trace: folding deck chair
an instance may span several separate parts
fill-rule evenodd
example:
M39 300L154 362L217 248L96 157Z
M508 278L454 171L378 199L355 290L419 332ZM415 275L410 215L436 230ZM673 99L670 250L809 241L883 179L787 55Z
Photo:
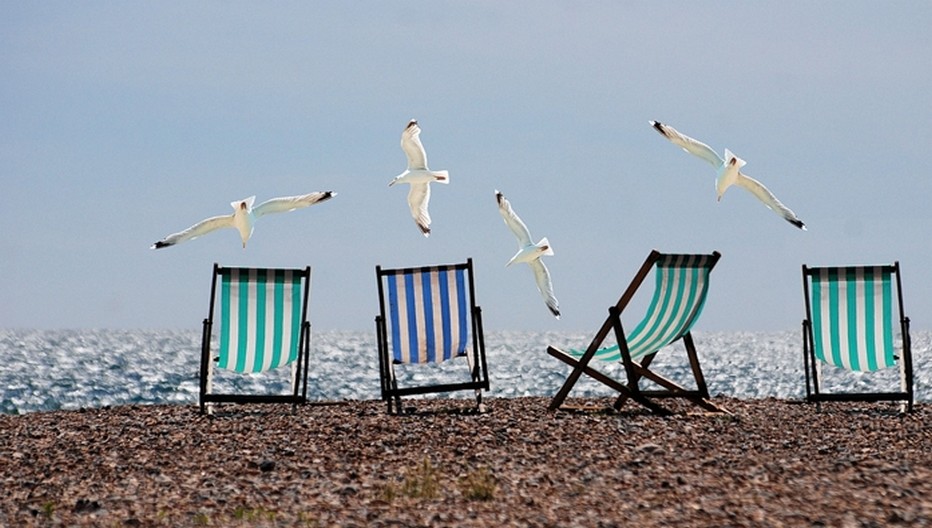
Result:
M410 395L468 390L474 390L478 410L483 411L481 391L490 389L480 309L475 302L472 258L465 263L427 267L390 269L376 268L380 308L376 321L382 399L387 402L389 413L402 413L401 397ZM402 385L396 373L396 365L409 364L438 363L465 356L468 368L461 371L460 381L455 379L440 380L421 374L426 380L406 380Z
M819 403L829 401L903 401L910 412L913 406L913 378L909 318L904 315L899 262L888 265L832 267L802 267L806 315L803 325L803 347L806 378L807 401ZM871 372L899 365L900 370L900 391L858 392L824 391L822 364L826 364L853 372ZM895 331L899 327L901 346L896 346Z
M660 414L671 414L654 400L662 398L684 398L712 412L728 412L711 402L690 330L699 317L707 296L710 272L720 258L719 253L693 255L679 254L664 254L654 250L649 255L615 306L609 307L609 316L585 351L563 351L552 346L548 347L548 353L574 368L550 404L551 412L560 408L583 372L620 393L613 406L619 410L629 398ZM651 370L650 365L658 351L677 340L683 340L697 389L687 389ZM631 333L626 333L622 324L621 315L653 267L656 275L654 294L644 317ZM589 365L594 358L605 361L622 361L627 379L622 382ZM644 379L651 381L661 388L649 390L641 389L640 382ZM606 348L600 348L612 330L617 344Z
M214 263L209 314L203 323L202 348L200 371L200 407L203 414L209 404L224 402L241 403L291 403L295 406L306 401L310 334L310 324L308 320L308 301L312 269L279 269L229 268ZM286 394L265 394L215 393L213 389L215 369L223 369L241 374L258 373L286 366L291 365L290 392ZM211 341L217 299L219 302L219 314L218 354L212 358Z

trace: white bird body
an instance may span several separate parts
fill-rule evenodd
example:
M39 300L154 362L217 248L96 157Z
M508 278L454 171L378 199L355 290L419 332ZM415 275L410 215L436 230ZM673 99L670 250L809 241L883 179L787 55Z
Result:
M798 228L806 230L805 224L798 218L794 212L777 199L775 195L760 182L742 173L741 169L747 163L733 154L730 150L726 149L724 159L706 144L682 134L672 127L656 121L650 121L652 127L674 144L680 147L685 151L707 161L717 170L715 185L718 202L731 185L737 185L750 192L770 209Z
M274 198L266 201L253 208L256 196L251 196L242 200L230 202L234 212L229 215L216 216L205 219L180 232L169 235L152 245L152 250L170 246L193 239L216 230L229 227L234 228L238 231L244 248L251 237L256 220L264 215L283 212L287 212L312 205L331 198L337 194L331 191L315 192L303 195Z
M546 237L534 244L529 231L524 223L513 210L510 204L501 192L496 190L496 198L501 216L518 241L518 252L506 263L506 267L516 263L527 263L532 269L538 289L551 313L559 320L560 314L558 302L554 294L552 282L549 271L541 259L542 256L552 256L554 253Z
M428 168L426 153L419 137L421 131L416 120L411 120L401 135L401 146L406 155L408 162L406 170L394 178L388 185L392 186L398 183L405 183L410 185L407 201L412 215L417 225L425 237L429 236L431 219L428 210L430 191L429 184L433 182L449 184L449 176L447 170L433 171Z
M747 163L744 160L734 155L727 149L725 149L725 158L728 162L723 162L718 171L715 184L716 185L717 201L720 201L726 190L732 185L738 183L741 177L740 169Z
M253 205L255 201L255 196L251 196L239 202L230 202L234 210L231 222L232 227L236 228L239 233L244 248L246 247L246 243L253 233L256 217L253 210Z
M510 266L515 263L529 263L540 258L542 256L550 256L554 255L548 239L544 237L537 243L520 246L518 252L506 263L506 267Z

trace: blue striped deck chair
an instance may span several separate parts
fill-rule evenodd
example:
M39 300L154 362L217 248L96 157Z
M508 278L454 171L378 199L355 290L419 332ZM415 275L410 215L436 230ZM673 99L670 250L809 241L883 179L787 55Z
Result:
M909 318L904 315L899 262L888 265L832 267L802 267L806 316L803 322L803 337L804 367L806 374L807 401L819 403L829 401L901 401L911 412L913 405L913 380ZM822 368L824 364L849 372L868 373L898 366L900 371L900 390L856 392L833 388L830 392L825 390ZM900 337L899 341L895 335L898 330ZM862 378L871 374L858 374Z
M584 373L620 393L613 406L617 411L630 399L659 414L670 414L669 410L657 403L656 399L671 398L683 398L709 411L728 412L711 402L690 330L700 316L708 293L710 272L721 256L717 251L710 254L664 254L654 250L649 255L617 303L609 308L609 316L586 349L565 351L552 346L548 347L548 354L574 367L572 371L549 405L551 411L560 409L580 376ZM685 347L696 388L688 389L650 369L650 364L660 350L681 339ZM651 301L643 318L631 332L626 332L622 323L622 314L652 269L655 270L655 287ZM622 362L627 380L619 381L591 365L593 359L610 362ZM651 382L658 388L649 389L641 388L642 379ZM602 346L613 331L616 345Z
M483 411L482 390L489 390L489 380L485 351L480 307L476 306L472 258L465 263L411 268L386 269L376 266L380 308L376 321L382 399L387 402L389 413L402 413L401 397L411 395L469 390L475 391L477 410ZM460 370L451 365L448 372L412 375L400 382L395 367L403 368L407 371L420 370L416 365L445 362L465 357L466 367Z
M295 406L306 401L310 335L310 324L308 320L308 301L312 269L275 269L224 267L214 263L209 314L203 323L202 348L200 371L200 405L202 414L208 405L222 402L241 403L290 403ZM282 368L290 366L289 393L241 394L234 391L218 394L213 390L215 371L219 369L246 376ZM215 341L218 349L215 355L211 350L212 336L216 322L218 332Z

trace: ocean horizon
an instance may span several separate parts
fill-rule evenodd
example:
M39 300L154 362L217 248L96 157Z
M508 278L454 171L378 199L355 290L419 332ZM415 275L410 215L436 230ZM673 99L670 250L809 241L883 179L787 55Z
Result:
M11 414L124 405L153 404L197 405L200 338L199 330L68 330L0 329L0 353L5 359L0 365L0 413ZM805 387L800 330L769 332L693 332L709 393L747 399L767 398L804 399ZM546 354L546 347L585 348L594 335L578 332L487 331L485 341L491 384L486 398L509 398L527 396L551 396L559 389L571 368ZM330 330L312 333L308 394L310 400L328 401L380 399L375 332ZM931 331L912 331L913 366L916 402L932 401ZM825 369L825 383L849 389L875 387L898 389L897 368L868 374L852 374L829 368ZM248 392L284 391L288 383L287 373L273 372L259 375L218 375L215 385ZM692 381L682 344L677 343L659 353L653 365L672 379L688 384ZM443 365L398 370L400 380L434 375L441 379L463 375L466 360L458 359ZM570 396L591 397L611 396L613 391L584 375ZM600 366L623 377L619 363ZM461 392L432 397L462 398L469 396Z

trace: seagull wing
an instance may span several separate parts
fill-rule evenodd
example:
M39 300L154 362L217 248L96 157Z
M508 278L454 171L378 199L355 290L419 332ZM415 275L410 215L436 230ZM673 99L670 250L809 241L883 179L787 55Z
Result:
M718 169L724 164L724 160L710 147L706 144L682 134L672 127L656 121L650 121L653 128L670 141L687 152L703 159Z
M505 223L513 233L517 240L520 248L532 245L530 232L524 223L513 210L509 201L500 192L496 191L496 199L498 203L499 211Z
M549 271L543 262L538 258L528 263L534 274L537 286L550 312L559 320L560 314L558 303L553 291L553 287Z
M330 191L314 192L308 194L295 196L274 198L263 202L253 209L254 216L258 218L267 214L287 212L300 208L307 207L331 198L337 193Z
M193 239L221 228L233 227L233 215L224 215L207 218L180 232L169 235L152 245L150 249L157 249L174 245L189 240Z
M427 160L425 150L419 138L419 135L421 130L415 121L411 121L402 134L401 141L401 146L408 160L408 170L414 170L418 169L427 170Z
M777 199L775 195L760 182L744 174L739 172L736 184L750 192L761 201L769 208L789 222L799 228L805 230L805 224L798 218L794 212Z
M412 183L407 197L412 216L424 236L429 236L431 220L428 211L428 207L430 195L430 188L428 183Z

